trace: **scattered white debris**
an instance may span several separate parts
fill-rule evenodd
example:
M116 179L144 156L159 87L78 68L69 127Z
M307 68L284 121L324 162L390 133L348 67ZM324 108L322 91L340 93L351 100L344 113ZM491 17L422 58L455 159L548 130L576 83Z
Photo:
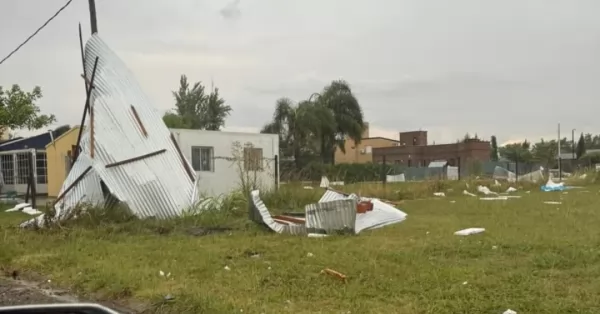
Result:
M320 183L320 187L323 188L328 188L329 186L344 185L344 182L342 181L329 181L329 180L326 176L322 176L321 182Z
M510 309L507 309L507 310L502 313L504 314L517 314L517 312Z
M451 200L450 203L456 203L456 201L455 200Z
M497 246L492 246L492 249L495 250L497 249Z
M465 281L461 284L466 285L468 284L468 281Z
M228 268L227 264L224 268L224 270L229 271L231 270L229 266Z
M169 278L171 275L171 273L170 272L166 274L161 270L160 269L159 274L162 278L163 277Z
M476 234L481 233L485 231L485 228L469 228L461 230L455 232L454 234L457 235L464 236Z
M303 188L307 190L310 190L315 189L311 186L304 186Z
M518 191L517 190L517 189L513 187L509 187L506 191L506 193L510 193Z
M7 210L4 212L15 212L19 211L26 214L34 216L35 215L39 215L44 213L34 208L29 204L27 203L20 203L22 204L18 204L14 207Z
M433 193L434 195L435 196L440 197L444 197L446 196L444 192L437 192Z
M497 181L499 180L495 180L494 185L495 186L501 186L501 184Z
M315 255L313 253L309 252L307 253L307 257L312 257Z
M467 191L468 190L464 190L463 193L464 195L473 196L471 197L476 197L476 195Z
M508 200L508 196L498 196L494 197L484 197L478 198L481 200L491 201L492 200Z
M479 186L477 187L477 191L485 195L498 195L498 193L496 192L491 191L488 187L479 185L481 186Z
M405 176L404 174L400 174L396 175L387 175L386 178L386 182L392 183L397 182L404 182L406 181Z
M558 205L562 204L562 202L554 201L545 201L544 204Z

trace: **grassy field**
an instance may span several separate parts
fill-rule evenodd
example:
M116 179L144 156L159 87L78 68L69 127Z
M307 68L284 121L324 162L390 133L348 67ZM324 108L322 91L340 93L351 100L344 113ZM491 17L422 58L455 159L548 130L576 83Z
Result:
M442 183L389 185L385 190L377 185L348 186L343 189L395 200L405 200L399 207L410 215L401 223L353 236L342 236L320 239L286 236L269 233L248 222L243 200L232 200L228 211L191 216L172 221L138 221L108 213L91 213L79 221L44 231L21 231L14 226L26 217L19 214L0 213L0 264L5 271L19 270L23 274L40 275L54 284L94 298L118 299L133 305L136 300L152 306L152 313L495 313L501 313L509 308L521 313L600 313L600 243L599 186L593 185L563 193L559 192L541 193L538 186L527 186L531 193L518 192L523 198L504 201L485 201L461 195L465 183ZM289 186L277 194L264 196L269 207L282 209L299 208L305 203L318 199L322 191ZM222 226L231 227L232 231L204 236L194 235L199 227ZM463 237L452 235L455 231L469 227L486 227L484 234ZM347 275L346 283L320 272L326 267ZM446 191L449 197L423 199L438 190ZM543 201L561 201L562 205L547 205ZM158 275L160 270L171 274L168 278ZM167 294L175 298L169 302L162 301Z

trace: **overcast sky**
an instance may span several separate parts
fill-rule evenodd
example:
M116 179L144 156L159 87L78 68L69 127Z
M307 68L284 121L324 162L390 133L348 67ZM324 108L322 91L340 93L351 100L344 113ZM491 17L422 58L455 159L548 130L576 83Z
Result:
M166 111L175 105L171 91L177 88L180 74L186 74L190 80L203 82L210 86L211 77L234 112L227 120L226 130L256 131L271 118L276 99L285 96L297 100L305 99L332 80L342 78L350 82L371 126L371 135L398 138L397 131L421 129L428 130L430 142L451 142L468 132L486 137L496 134L500 143L526 138L556 137L556 122L561 122L564 134L569 136L572 128L585 132L600 133L598 122L600 115L600 0L316 0L250 0L228 1L206 0L96 0L99 32L103 38L126 62L158 109ZM87 0L75 0L72 4L24 48L0 66L0 86L18 84L29 89L38 84L43 90L42 112L56 114L59 124L79 124L84 101L84 84L80 76L82 69L76 24L82 22L85 37L90 33ZM55 12L66 0L0 0L0 57L4 57Z

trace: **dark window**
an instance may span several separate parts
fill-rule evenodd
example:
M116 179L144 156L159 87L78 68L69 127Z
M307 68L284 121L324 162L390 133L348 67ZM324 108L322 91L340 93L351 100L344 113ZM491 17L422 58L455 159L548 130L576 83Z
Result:
M200 147L194 146L191 148L192 158L192 166L195 171L214 171L214 152L213 147Z

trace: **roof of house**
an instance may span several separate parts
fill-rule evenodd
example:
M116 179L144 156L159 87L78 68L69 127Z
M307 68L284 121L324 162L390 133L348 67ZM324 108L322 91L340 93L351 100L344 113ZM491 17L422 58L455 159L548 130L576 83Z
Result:
M361 141L373 139L379 139L395 142L399 143L401 141L397 140L396 140L384 137L364 137L366 138L362 138Z
M46 145L51 142L51 137L49 132L44 132L44 133L34 136L27 138L22 138L11 141L0 143L0 151L6 151L26 149L45 149Z
M51 145L55 142L60 140L66 136L67 135L71 133L79 130L80 128L80 126L75 126L73 127L59 136L53 139L55 140L50 142L45 146L47 147Z

